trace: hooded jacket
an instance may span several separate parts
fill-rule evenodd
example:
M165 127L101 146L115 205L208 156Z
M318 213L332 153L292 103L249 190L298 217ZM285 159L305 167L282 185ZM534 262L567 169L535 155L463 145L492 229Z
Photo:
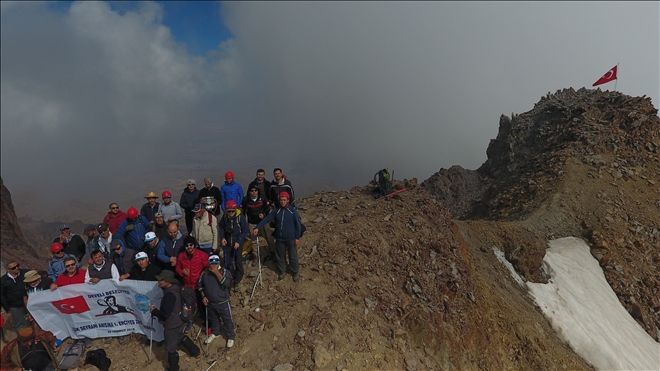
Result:
M138 216L135 220L128 218L124 220L118 229L117 235L123 237L124 246L130 249L137 250L141 250L144 242L144 236L149 230L150 224L146 217L142 216Z
M127 214L124 212L120 210L117 214L116 216L111 213L113 212L108 212L106 216L104 217L103 222L103 223L108 224L110 231L115 235L117 231L122 222L127 218Z
M236 182L232 181L231 185L227 183L223 184L220 190L222 199L223 201L221 205L223 212L225 209L226 203L231 200L235 202L237 206L241 206L244 195L242 187Z
M290 205L286 208L277 207L258 224L256 228L260 229L267 223L275 219L275 226L274 237L278 240L290 241L300 239L301 235L301 229L300 220L296 209Z
M196 187L192 192L186 187L183 191L179 203L181 208L187 210L191 210L199 202L200 196L199 197L200 191Z

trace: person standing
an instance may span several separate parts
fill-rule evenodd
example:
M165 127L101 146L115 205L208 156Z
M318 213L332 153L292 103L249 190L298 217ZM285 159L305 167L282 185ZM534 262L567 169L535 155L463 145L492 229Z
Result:
M86 247L86 256L88 259L87 264L89 265L93 264L92 260L91 255L94 250L100 250L103 254L106 260L110 260L111 252L110 246L114 237L113 233L110 230L108 225L104 223L101 223L96 226L96 228L98 235L94 237L92 244Z
M215 207L211 207L211 211L214 216L218 217L222 210L220 206L222 203L222 199L220 189L216 186L215 186L210 177L204 179L205 188L200 189L199 195L201 203L206 203L206 198L209 197L215 200Z
M143 216L152 224L155 222L155 215L158 210L160 203L156 201L158 197L152 190L144 197L148 201L141 206L140 215Z
M271 182L265 179L265 170L260 168L256 173L256 178L248 185L248 189L251 189L253 187L257 187L258 191L258 197L259 197L269 203L268 193L271 185Z
M182 212L179 204L172 201L172 193L168 190L163 191L161 196L163 203L159 206L158 213L163 214L164 218L167 223L171 223L172 221L176 221L178 225L179 220L182 216Z
M137 251L142 249L144 242L144 237L150 226L149 222L146 217L138 215L137 208L132 207L127 210L127 217L120 226L117 231L117 235L124 239L125 243L125 247Z
M222 209L225 210L227 202L234 201L235 205L241 205L244 196L242 187L234 181L234 173L228 170L225 174L225 184L223 184L220 190L222 200L224 201Z
M169 270L174 271L177 263L177 257L184 247L184 242L182 234L179 230L176 222L171 222L168 228L168 235L164 240L164 244L160 247L157 255L160 266L163 270Z
M13 318L16 330L30 326L26 316L28 313L25 305L24 298L26 295L24 283L24 277L28 270L20 267L20 264L15 261L10 261L5 266L7 273L0 278L0 303L5 312L10 313Z
M156 212L155 217L155 221L150 227L150 231L154 232L160 240L164 240L168 233L168 228L169 224L165 222L164 217L162 213Z
M116 234L117 230L121 224L127 216L125 212L121 211L117 203L112 203L108 206L110 210L106 216L104 217L103 222L109 226L111 233Z
M225 268L231 272L234 285L234 292L240 292L240 283L244 275L244 271L242 261L242 247L248 232L248 226L244 214L237 212L237 207L234 201L231 200L227 202L225 215L220 220L219 225L219 229L225 264Z
M182 277L182 284L189 287L195 291L198 307L202 305L201 295L197 289L197 284L202 271L208 267L208 255L197 248L197 242L193 236L186 236L184 239L184 244L185 250L177 256L175 273L181 277ZM200 312L200 317L204 320L206 319L206 315L204 312Z
M279 205L255 227L252 234L256 236L261 228L267 223L273 220L275 221L275 228L274 235L276 240L275 245L275 254L279 272L278 279L283 279L287 271L287 266L286 255L289 255L289 268L293 274L293 278L294 282L298 282L300 278L297 247L301 236L301 229L300 220L296 209L289 204L289 196L287 192L281 192L279 196Z
M40 291L49 290L54 281L47 277L43 277L35 270L29 270L25 275L24 280L26 293L25 302L26 307L27 305L27 295Z
M64 251L66 254L73 255L78 261L82 261L86 252L86 244L81 236L71 233L69 225L65 223L60 226L60 236L56 237L53 241L53 243L60 243L64 247Z
M214 339L220 335L220 320L225 330L227 338L226 348L231 348L234 344L235 337L234 326L229 298L230 296L229 289L231 285L231 279L226 269L220 267L220 259L218 255L211 255L209 258L209 268L202 273L198 283L198 289L201 294L202 302L208 309L208 320L211 326L212 332L208 337L204 344L210 344Z
M200 249L208 255L218 252L218 229L217 231L218 222L216 218L212 213L207 211L199 202L192 210L194 214L193 227L190 235L198 241Z
M270 209L266 200L259 196L259 188L254 184L249 187L248 196L244 198L242 210L247 216L247 220L249 224L249 230L254 229L259 222L266 216L269 214ZM261 236L266 240L269 251L274 252L274 242L271 231L270 224L265 224L260 230ZM250 234L252 241L252 246L258 248L255 235ZM255 260L257 258L258 254L255 254Z
M280 168L275 168L273 171L274 179L271 183L269 190L268 196L271 203L274 207L279 207L280 193L285 192L289 195L288 202L289 204L295 202L294 193L292 185L290 181L285 177Z
M188 179L187 186L182 193L179 204L184 211L185 215L185 220L187 232L188 236L192 233L194 212L192 210L199 202L199 195L200 191L196 188L196 184L194 179Z
M160 274L155 276L158 281L158 286L162 289L164 294L159 307L150 306L151 315L156 318L163 325L164 331L164 341L168 359L169 366L166 371L179 371L179 356L177 352L177 348L184 335L183 331L185 324L179 315L182 306L181 287L173 272L164 269Z

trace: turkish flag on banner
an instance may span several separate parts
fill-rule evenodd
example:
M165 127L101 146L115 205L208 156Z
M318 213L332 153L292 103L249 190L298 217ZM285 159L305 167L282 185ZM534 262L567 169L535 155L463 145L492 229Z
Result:
M90 310L88 305L83 296L78 296L70 298L52 302L52 303L58 310L64 314L78 314L86 312Z
M603 84L617 79L617 66L614 66L613 68L608 71L608 72L595 82L592 86L595 86Z

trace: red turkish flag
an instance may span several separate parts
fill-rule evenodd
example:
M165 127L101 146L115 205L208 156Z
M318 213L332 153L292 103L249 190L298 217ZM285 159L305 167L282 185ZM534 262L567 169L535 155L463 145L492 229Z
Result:
M58 310L64 314L78 314L86 312L90 310L83 296L78 296L62 300L51 302Z
M595 82L592 86L595 86L603 84L617 79L617 66L614 66L613 68L608 71L608 72Z

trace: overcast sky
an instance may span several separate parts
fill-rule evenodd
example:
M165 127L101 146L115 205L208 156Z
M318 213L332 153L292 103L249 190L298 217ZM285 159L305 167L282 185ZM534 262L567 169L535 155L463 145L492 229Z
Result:
M225 171L231 169L245 187L258 168L282 167L292 182L308 194L318 187L343 189L366 184L380 167L394 168L396 177L425 179L441 168L459 165L474 170L485 161L488 142L497 135L499 115L526 112L546 93L569 87L588 87L617 63L619 67L618 91L634 96L649 95L658 108L660 72L659 2L504 2L308 2L234 2L202 7L183 4L137 3L127 7L103 2L61 3L1 2L1 174L16 203L18 214L54 218L53 209L79 203L105 214L108 202L118 201L124 210L151 189L159 193L166 187L179 195L186 179L213 175L219 184ZM184 27L175 20L196 11L201 13ZM614 90L614 81L600 88Z

